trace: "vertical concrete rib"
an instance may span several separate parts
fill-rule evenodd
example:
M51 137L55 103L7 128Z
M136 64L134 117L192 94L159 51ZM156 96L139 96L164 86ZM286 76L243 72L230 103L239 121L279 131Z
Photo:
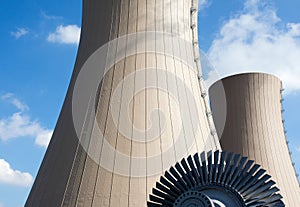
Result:
M209 91L212 109L222 148L224 150L236 153L240 153L252 159L266 169L276 182L286 206L293 207L297 207L300 196L300 190L294 167L293 167L287 144L282 120L281 89L281 81L274 76L261 73L248 73L228 77L221 80L212 85ZM223 111L219 110L223 106ZM223 115L225 110L226 116Z
M26 203L25 207L36 206L50 207L57 206L87 206L116 207L123 206L137 207L146 206L147 198L159 177L163 172L181 158L198 151L219 149L218 140L212 136L212 126L209 120L208 106L203 95L204 87L203 83L198 84L198 75L201 71L198 57L194 50L199 46L195 44L197 33L197 27L191 28L191 21L196 21L197 9L191 17L191 7L197 7L197 1L167 0L113 0L109 1L89 0L83 0L83 13L81 38L75 65L67 95L53 136L33 187ZM101 80L97 94L90 94L90 99L97 98L95 105L91 102L81 111L85 116L78 136L73 120L72 109L72 100L76 82L84 65L95 52L108 42L107 60L121 53L125 53L125 57L113 64ZM130 49L134 50L133 54L126 56ZM130 42L128 38L136 38L135 42ZM96 118L91 115L94 109ZM116 45L111 42L117 38ZM119 40L125 36L125 41ZM90 90L82 92L89 94ZM100 139L102 133L105 139ZM126 129L124 133L124 124Z

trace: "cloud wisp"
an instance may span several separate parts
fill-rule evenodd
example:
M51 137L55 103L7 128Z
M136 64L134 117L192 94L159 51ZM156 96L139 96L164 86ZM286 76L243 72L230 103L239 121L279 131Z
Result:
M47 41L52 43L69 44L77 44L79 43L81 28L76 25L69 25L65 26L61 25L57 27L55 32L49 34L47 38Z
M26 104L22 102L18 99L14 97L14 94L10 93L8 93L2 96L1 97L0 99L3 100L10 102L12 104L18 109L23 112L24 111L30 110L29 109L29 108Z
M24 137L35 137L35 142L38 146L47 147L52 135L53 130L47 129L41 126L41 124L37 121L32 120L30 116L25 114L25 111L29 110L29 107L18 99L13 96L15 95L9 93L2 96L0 100L4 100L8 101L20 111L14 113L8 117L0 119L0 140L5 141L12 139Z
M17 28L17 30L10 33L11 35L17 39L21 38L23 36L27 35L29 32L29 30L25 28Z
M209 5L210 1L208 0L199 0L198 3L199 8L200 10L207 7Z
M27 172L20 172L22 171L12 169L9 163L3 159L0 159L0 184L6 184L23 187L30 187L33 181L33 179L32 175Z
M55 20L62 19L64 18L60 16L50 15L45 12L46 11L41 10L41 12L40 12L42 17L47 20Z
M214 40L207 54L211 62L220 75L222 77L242 72L264 72L274 74L282 80L287 93L300 90L300 40L300 23L288 23L284 24L277 14L276 9L269 5L267 1L247 0L244 5L244 9L224 23L217 36ZM210 76L208 79L212 79Z

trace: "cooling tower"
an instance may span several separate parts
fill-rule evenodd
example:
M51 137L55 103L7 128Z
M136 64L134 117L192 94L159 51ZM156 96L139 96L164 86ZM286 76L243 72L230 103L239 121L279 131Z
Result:
M84 0L81 37L75 66L63 106L52 138L25 206L29 207L86 206L140 207L145 206L155 184L164 171L181 159L197 152L220 149L208 105L200 66L197 41L197 1L167 0Z
M241 74L228 77L214 83L211 87L209 91L210 98L213 115L222 148L222 149L230 152L239 153L252 159L257 163L262 165L273 178L280 190L285 205L289 207L299 207L300 192L299 185L291 159L285 136L282 114L282 88L281 81L277 78L271 75L259 73L250 73L248 74Z

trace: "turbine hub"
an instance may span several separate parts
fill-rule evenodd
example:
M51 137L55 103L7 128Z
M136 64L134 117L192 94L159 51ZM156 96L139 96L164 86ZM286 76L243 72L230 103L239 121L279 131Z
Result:
M174 207L214 207L214 206L211 200L205 195L197 191L188 191L178 197L174 204Z

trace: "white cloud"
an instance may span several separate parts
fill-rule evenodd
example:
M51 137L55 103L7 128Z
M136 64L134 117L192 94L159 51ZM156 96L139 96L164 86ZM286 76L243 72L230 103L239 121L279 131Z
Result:
M18 170L15 170L11 168L10 164L3 159L0 159L0 183L4 184L8 184L25 187L29 187L32 183L33 181L33 176L26 172L22 172Z
M49 143L53 133L53 130L42 130L38 133L37 133L35 141L35 145L36 143L37 145L47 147Z
M30 32L25 28L17 28L17 30L13 32L11 32L11 35L15 37L17 39L21 38L21 37L26 35Z
M52 135L53 131L45 128L41 126L41 124L37 121L32 120L30 116L23 113L30 108L28 106L20 101L16 98L15 98L13 94L8 93L2 96L0 100L8 100L12 104L21 111L14 113L8 117L0 119L0 140L5 141L12 139L24 137L35 137L35 144L43 147L47 147Z
M207 55L217 71L222 77L243 72L264 72L273 74L280 78L283 82L286 92L292 92L300 89L300 23L290 23L284 24L277 15L276 10L269 5L267 1L247 0L244 6L244 10L234 16L224 23L220 30L218 35L212 43Z
M65 26L61 25L57 27L55 32L54 33L50 33L47 38L48 41L53 43L70 44L77 44L79 43L80 33L81 29L76 25L69 25Z
M40 146L47 147L50 140L51 139L52 131L41 127L40 123L36 121L32 121L30 117L28 115L24 115L22 112L18 112L13 114L9 117L5 119L0 119L0 139L4 141L15 138L26 137L30 136L31 137L35 137L35 143Z
M296 150L299 152L300 152L300 145Z

